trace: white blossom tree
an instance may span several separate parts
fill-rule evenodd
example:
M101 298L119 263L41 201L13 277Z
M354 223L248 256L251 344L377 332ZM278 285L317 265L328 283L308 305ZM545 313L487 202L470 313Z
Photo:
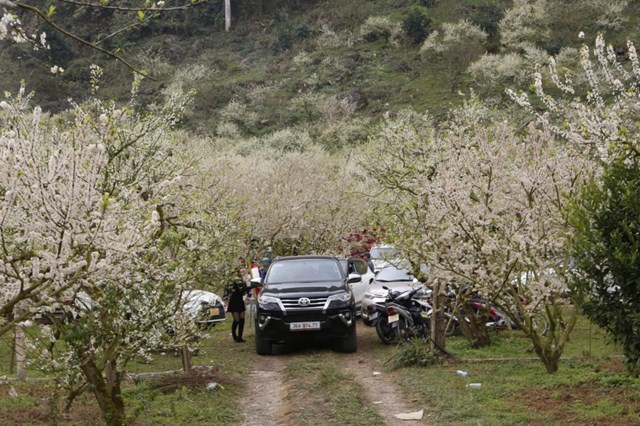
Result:
M471 62L483 54L483 47L488 35L479 27L466 20L461 20L454 23L443 23L439 29L432 32L423 43L420 49L423 55L429 59L433 58L442 63L446 66L447 77L450 82L452 92L455 92L460 85L464 73Z
M562 274L566 259L566 245L569 229L564 206L580 182L581 171L588 169L571 147L555 141L550 133L531 128L524 140L506 123L492 120L488 111L471 102L455 113L448 124L436 130L426 117L412 113L390 120L377 138L374 149L385 149L383 157L391 159L368 166L371 174L383 187L398 194L384 207L387 213L386 230L407 255L417 257L430 266L429 278L433 283L436 296L441 292L441 283L455 284L459 289L466 287L477 292L506 311L510 318L531 338L534 348L550 373L557 370L559 357L575 321L575 309L565 318ZM545 337L531 319L541 310L552 325ZM529 274L526 284L518 281L524 274ZM441 344L442 337L435 335L434 340ZM545 273L552 268L556 274Z
M134 81L132 103L123 107L93 99L58 116L48 117L37 108L31 109L24 89L0 103L0 166L2 170L0 185L0 332L5 333L36 313L62 309L77 318L69 322L51 315L52 324L42 330L48 339L41 354L35 358L42 368L64 373L61 380L77 390L85 381L97 400L107 424L122 424L126 422L121 387L122 375L130 359L147 355L169 337L165 329L173 329L172 345L186 345L193 336L193 327L186 321L178 303L180 290L194 287L198 276L195 272L208 263L227 261L223 251L227 238L234 238L237 227L226 227L233 219L233 208L227 204L214 202L216 194L199 179L187 150L172 137L172 128L180 119L190 97L169 92L165 105L152 106L152 111L141 110L135 103L140 78ZM88 306L62 305L63 296L76 299L80 292L89 296ZM98 88L101 69L92 69L94 93ZM204 213L197 209L208 206Z
M586 316L609 332L617 342L623 344L628 370L637 376L640 371L638 328L638 259L640 248L638 233L638 178L640 174L638 134L640 63L634 43L627 41L627 61L620 61L614 47L606 44L603 35L598 35L593 48L583 45L580 52L582 74L577 78L571 75L561 74L555 60L550 61L551 86L557 91L554 96L545 86L542 75L537 73L535 81L536 92L534 97L524 93L509 92L514 100L532 114L537 121L571 144L584 148L594 160L593 179L574 201L571 216L574 234L571 243L575 272L572 276L571 288L576 302L582 306Z
M276 254L333 253L338 254L343 250L344 239L353 229L366 225L370 212L371 200L360 192L359 182L355 176L355 165L346 158L330 155L317 148L308 148L305 153L280 151L270 148L255 149L249 157L239 156L232 153L218 161L220 170L226 171L221 184L227 187L227 191L234 194L243 206L242 217L251 229L253 237L265 244L272 244Z

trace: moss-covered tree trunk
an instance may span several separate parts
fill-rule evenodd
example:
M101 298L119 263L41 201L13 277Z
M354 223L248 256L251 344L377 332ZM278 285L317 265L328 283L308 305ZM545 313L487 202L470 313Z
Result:
M480 315L476 315L472 306L468 302L465 298L458 306L458 311L457 313L459 326L462 333L470 343L473 348L487 347L491 342L486 325L486 320Z
M119 426L127 424L126 421L125 406L121 391L121 385L120 374L118 373L115 360L111 360L107 363L103 376L103 371L96 365L95 360L91 359L82 364L81 368L87 382L97 401L101 411L103 419L108 426Z
M549 328L546 335L542 336L539 331L534 328L530 319L517 325L524 330L531 340L536 353L545 366L547 372L552 374L558 371L559 364L564 348L577 321L578 309L575 305L565 306L559 304L549 303L545 308L545 312L549 322Z

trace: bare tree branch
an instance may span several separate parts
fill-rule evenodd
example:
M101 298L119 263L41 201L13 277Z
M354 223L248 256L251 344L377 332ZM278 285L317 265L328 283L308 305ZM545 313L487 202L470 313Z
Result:
M156 7L134 7L136 8L130 7L114 6L85 2L70 0L57 0L63 3L72 4L78 6L83 6L96 8L101 9L115 10L122 11L132 12L143 11L151 11L155 12L160 11L167 11L184 10L200 4L208 2L208 0L200 0L183 6L165 7L160 8ZM9 1L7 0L0 0L0 1Z
M146 73L138 69L121 56L111 52L97 45L82 38L60 26L55 23L47 16L35 7L21 3L15 3L16 7L27 11L34 14L57 31L66 36L80 43L115 59L137 74L154 81L158 81Z

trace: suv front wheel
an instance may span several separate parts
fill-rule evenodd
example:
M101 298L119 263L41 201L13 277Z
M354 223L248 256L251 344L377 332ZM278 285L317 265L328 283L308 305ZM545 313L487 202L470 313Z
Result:
M355 324L349 331L347 336L340 341L339 350L341 352L348 353L352 353L357 351L357 342L356 329Z
M272 355L272 342L265 339L261 334L261 333L257 327L255 333L255 337L256 353L259 355Z

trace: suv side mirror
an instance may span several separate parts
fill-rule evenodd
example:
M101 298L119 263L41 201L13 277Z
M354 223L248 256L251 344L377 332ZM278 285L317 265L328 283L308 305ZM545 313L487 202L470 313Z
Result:
M361 281L362 279L361 275L355 273L351 273L348 275L348 279L347 282L351 284L352 283L356 283Z

